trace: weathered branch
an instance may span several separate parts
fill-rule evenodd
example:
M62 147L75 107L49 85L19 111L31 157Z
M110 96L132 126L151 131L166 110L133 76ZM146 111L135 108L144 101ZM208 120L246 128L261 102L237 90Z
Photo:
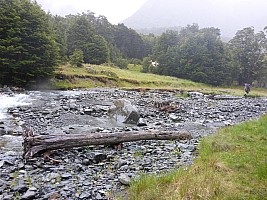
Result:
M116 144L124 142L129 142L141 140L184 140L193 138L190 134L184 132L172 131L137 131L127 132L105 133L97 133L79 134L75 134L67 135L69 134L47 135L33 135L32 132L26 132L24 139L24 157L27 159L32 157L39 153L49 150L53 150L65 148L79 147L83 146L94 145L101 145L99 144L107 145Z

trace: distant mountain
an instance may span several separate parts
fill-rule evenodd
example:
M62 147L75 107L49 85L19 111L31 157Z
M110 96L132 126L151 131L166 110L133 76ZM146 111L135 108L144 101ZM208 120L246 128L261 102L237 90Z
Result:
M223 36L228 37L234 36L237 31L247 27L254 26L255 30L258 31L262 30L267 24L267 0L149 0L134 14L122 22L129 27L137 30L161 27L178 27L176 26L184 27L190 24L197 23L201 28L208 27L215 27L220 29Z

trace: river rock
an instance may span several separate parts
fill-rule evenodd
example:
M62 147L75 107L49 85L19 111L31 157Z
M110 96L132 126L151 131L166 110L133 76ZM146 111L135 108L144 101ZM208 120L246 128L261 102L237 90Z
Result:
M18 185L13 187L12 190L12 191L16 191L20 193L26 192L28 189L28 187L27 186L22 184L23 185Z
M10 147L5 145L6 135L0 137L0 158L2 162L0 170L0 198L7 197L14 199L14 194L25 190L24 185L28 186L29 180L36 187L34 199L99 199L108 200L110 191L120 194L129 183L129 178L137 179L141 173L157 174L179 168L179 167L192 165L194 160L197 155L196 148L201 138L214 133L218 128L256 118L267 112L267 98L229 98L211 99L204 95L200 97L184 98L177 97L176 92L158 91L144 92L128 91L113 89L98 88L81 91L55 91L49 92L31 91L27 93L35 98L31 105L20 106L9 109L11 115L15 116L14 121L22 121L26 127L31 127L35 134L85 134L106 132L149 131L157 130L164 131L182 131L193 136L180 141L147 141L125 142L121 149L115 149L109 146L99 145L69 149L56 150L49 156L62 163L54 163L50 160L46 160L41 156L28 161L24 166L20 164L24 162L21 155L22 148L16 154L13 148L21 145L21 136L8 136L9 141L19 141ZM122 118L119 108L117 118L121 117L121 121L116 121L116 112L110 115L108 108L116 107L114 103L119 99L126 99L125 104L129 103L135 107L140 117L136 124L125 124L126 117ZM155 102L160 102L159 105L172 105L178 108L170 112L163 110ZM4 121L5 130L15 128ZM124 181L118 179L122 173L128 176ZM143 119L147 126L137 126ZM12 165L8 164L3 160L10 160ZM23 189L15 188L15 183ZM50 111L46 115L43 111ZM13 152L2 153L11 150Z
M1 199L6 200L13 200L14 198L14 196L12 195L3 195L3 198ZM1 197L1 196L0 195L0 197Z
M83 192L79 197L79 199L90 199L91 194L87 192Z
M21 200L25 200L34 199L36 195L36 188L29 188L26 192L26 193L22 195Z
M91 153L91 158L92 156L95 163L99 163L107 159L107 155L103 153L99 152L94 152L96 153Z
M109 112L110 115L114 117L118 121L120 121L127 124L137 124L138 121L140 117L140 115L136 106L133 106L129 100L123 99L119 99L114 101L114 105L110 107Z
M0 125L0 136L3 135L7 134L6 127L2 125Z
M147 123L145 119L143 118L139 118L138 123L137 121L137 126L140 126L138 127L143 126L147 126Z
M130 185L130 177L126 174L120 174L120 176L118 178L120 183L124 185Z
M204 96L204 94L200 92L188 92L188 96L192 98L203 98Z
M68 179L72 177L72 174L68 173L65 173L61 175L61 178L64 180Z
M169 117L173 122L176 122L181 121L181 118L175 114L170 114Z

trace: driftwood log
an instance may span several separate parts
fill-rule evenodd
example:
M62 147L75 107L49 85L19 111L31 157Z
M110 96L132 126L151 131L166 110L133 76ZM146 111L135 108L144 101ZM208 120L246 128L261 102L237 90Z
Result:
M190 134L184 132L174 131L136 131L126 132L104 133L99 133L77 134L69 134L41 135L34 135L32 131L26 130L24 138L24 158L27 159L31 158L36 155L51 150L62 149L66 148L79 147L91 145L109 145L116 144L124 142L129 142L141 140L185 140L193 138Z

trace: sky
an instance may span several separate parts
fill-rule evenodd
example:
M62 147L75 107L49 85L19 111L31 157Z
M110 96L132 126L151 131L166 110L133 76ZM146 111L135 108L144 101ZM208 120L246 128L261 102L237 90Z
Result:
M63 16L69 14L75 14L90 11L95 12L96 16L100 15L104 15L108 20L111 24L117 24L121 22L125 19L129 17L137 11L147 0L37 0L38 4L41 5L42 9L55 15L56 14Z

